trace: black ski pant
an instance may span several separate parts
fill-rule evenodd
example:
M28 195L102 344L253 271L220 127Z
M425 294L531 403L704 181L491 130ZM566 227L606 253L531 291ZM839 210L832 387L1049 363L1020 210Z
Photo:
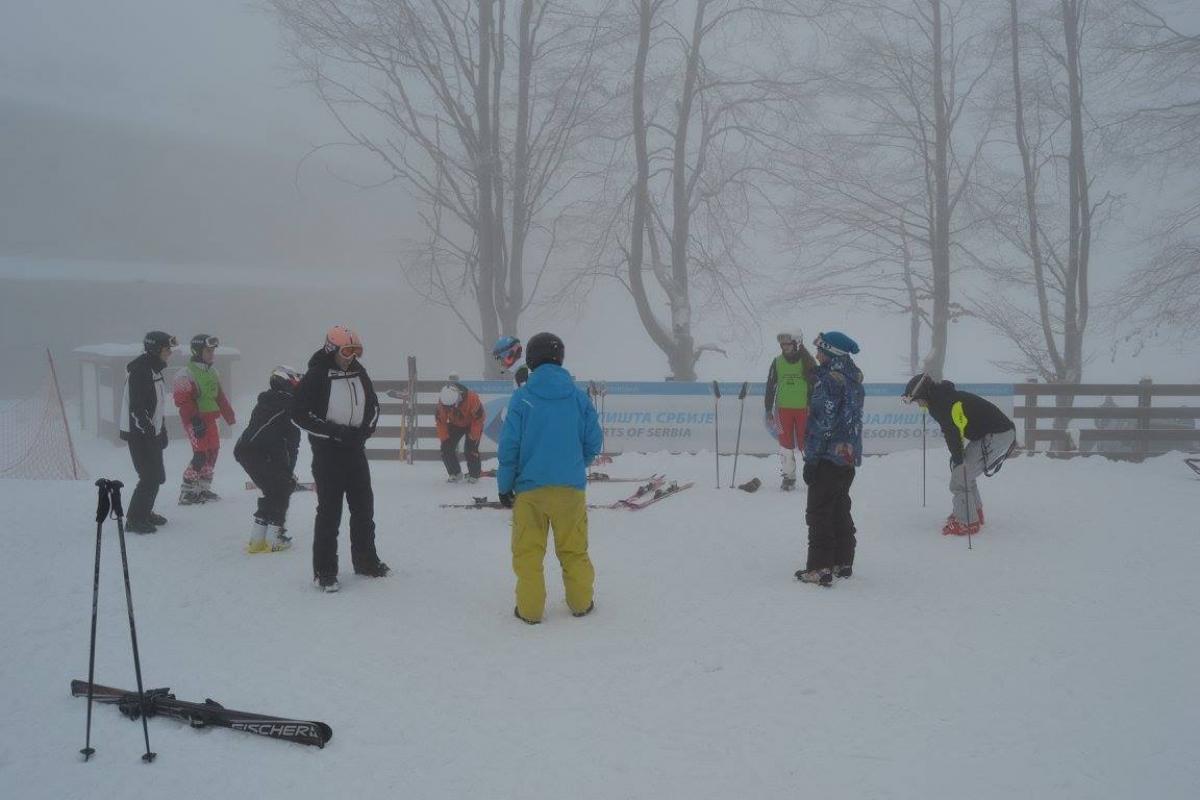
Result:
M266 524L285 525L291 495L294 487L291 464L280 458L273 459L256 453L243 453L235 456L239 463L256 486L263 494L259 500L255 518Z
M374 501L369 466L364 447L346 447L336 444L313 441L312 446L312 473L316 483L317 503L313 545L313 568L315 576L336 576L338 572L337 540L343 507L343 498L349 507L350 519L349 525L352 563L356 569L373 567L379 560L375 546Z
M482 472L479 448L479 441L467 437L469 429L449 426L447 438L441 442L441 455L445 468L450 476L459 475L461 471L456 452L459 441L466 437L464 448L464 453L469 475L475 478L479 478Z
M816 474L808 489L806 519L809 535L809 542L806 570L824 569L839 565L849 566L853 564L856 546L855 528L851 514L851 502L849 490L855 476L855 467L841 466L825 460L820 460L817 465Z
M140 437L131 435L127 442L134 468L138 476L138 481L128 503L127 516L128 521L142 523L148 522L160 487L166 480L163 458L163 443L159 437Z

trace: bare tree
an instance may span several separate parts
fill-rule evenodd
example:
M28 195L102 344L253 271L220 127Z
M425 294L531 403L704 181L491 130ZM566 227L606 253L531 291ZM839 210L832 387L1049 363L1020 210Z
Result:
M1194 9L1194 3L1166 0L1155 3L1129 0L1110 47L1133 89L1131 106L1120 123L1137 163L1157 166L1173 179L1187 173L1194 182L1194 165L1200 162L1200 31L1183 29L1172 18ZM1200 234L1195 233L1200 222L1200 203L1191 193L1182 208L1167 216L1147 238L1151 254L1143 267L1135 271L1109 302L1118 313L1119 327L1126 329L1125 339L1141 343L1150 335L1162 332L1179 343L1194 342L1200 335Z
M1031 20L1022 20L1017 0L1010 0L1008 29L1011 63L1013 141L1023 170L1018 181L1008 182L999 168L992 183L991 210L997 233L1019 254L1018 262L999 271L1009 285L1033 288L1037 307L1030 312L1024 302L990 296L976 304L976 313L1011 340L1023 358L1000 365L1018 373L1035 370L1047 381L1076 384L1082 378L1086 357L1084 343L1091 308L1090 271L1093 240L1113 197L1109 193L1094 201L1092 156L1100 146L1099 109L1088 107L1084 90L1104 73L1098 58L1088 62L1085 43L1095 29L1088 18L1095 5L1087 0L1055 0L1054 9ZM1023 44L1026 32L1031 44Z
M353 144L374 154L390 173L384 181L400 181L419 202L429 241L401 263L406 277L429 300L447 307L478 341L485 374L496 375L496 366L487 354L498 334L516 335L521 315L534 300L558 242L563 190L576 178L572 164L597 103L602 13L590 13L576 0L462 0L271 0L299 69Z
M976 99L998 53L987 20L980 20L968 3L939 0L861 0L842 8L833 42L840 57L822 73L827 99L818 124L810 125L808 155L797 167L801 191L793 226L804 246L804 260L796 275L802 285L785 294L787 299L812 303L826 298L861 299L909 317L909 367L940 375L947 355L948 325L964 311L951 297L951 276L958 267L975 263L963 234L977 222L962 213L991 124L989 108ZM929 331L929 348L920 356L922 331Z
M785 178L774 166L776 152L795 146L786 129L786 114L804 85L794 67L780 55L788 46L780 28L806 14L799 4L782 0L699 0L687 4L664 0L634 0L630 19L632 79L621 91L631 111L614 138L607 171L611 179L596 206L601 230L594 247L592 271L618 280L630 294L644 329L666 358L674 380L695 380L697 361L705 351L725 352L718 343L697 343L695 333L698 309L720 312L728 324L751 317L747 232L758 228L757 211L773 207L771 186ZM632 154L632 171L621 169Z

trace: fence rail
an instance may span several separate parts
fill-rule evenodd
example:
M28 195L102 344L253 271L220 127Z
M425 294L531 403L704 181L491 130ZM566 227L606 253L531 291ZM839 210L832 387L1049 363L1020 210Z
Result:
M1182 407L1153 407L1154 398L1200 398L1200 384L1156 384L1149 378L1135 384L1063 384L1041 383L1035 380L1013 385L1014 399L1021 398L1024 404L1014 406L1014 418L1024 421L1024 450L1030 453L1036 451L1038 442L1051 442L1056 452L1074 455L1092 452L1114 458L1140 460L1150 455L1175 449L1200 452L1200 431L1195 428L1195 420L1200 419L1200 404ZM1111 421L1119 423L1114 427L1099 427L1079 431L1079 446L1088 445L1090 450L1082 451L1077 449L1066 426L1074 420ZM1118 407L1114 405L1091 407L1073 405L1079 397L1103 397L1110 402L1116 397L1137 397L1136 407ZM1041 420L1055 420L1055 427L1047 429L1038 427ZM1041 397L1054 397L1055 405L1038 405ZM1118 424L1130 420L1135 427L1128 427Z

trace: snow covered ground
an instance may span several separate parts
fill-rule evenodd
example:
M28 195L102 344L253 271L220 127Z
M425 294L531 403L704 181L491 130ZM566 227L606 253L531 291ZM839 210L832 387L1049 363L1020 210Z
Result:
M312 494L296 494L290 518L298 546L285 554L249 557L241 552L255 497L227 451L218 467L219 503L182 509L173 503L187 448L173 441L158 509L172 520L157 536L129 536L133 591L146 687L170 686L181 699L214 698L233 708L327 721L335 735L324 751L220 729L196 731L169 719L150 720L154 765L140 763L142 727L99 705L93 719L94 760L81 763L86 703L69 695L69 680L86 677L96 491L89 483L0 481L5 575L1 597L0 798L320 797L401 798L1193 798L1200 795L1200 642L1197 637L1200 602L1200 484L1173 455L1137 465L1021 457L983 485L988 524L973 546L937 533L948 506L945 457L930 453L929 506L922 509L919 452L870 459L853 488L860 543L854 578L827 589L798 584L791 576L804 557L803 493L780 494L770 460L742 459L738 480L759 476L768 484L758 495L714 488L712 456L622 456L605 471L634 477L660 470L697 487L643 512L593 511L591 551L597 568L597 611L583 620L568 615L552 555L546 564L550 599L545 624L531 628L514 619L505 512L442 510L438 503L468 500L471 488L444 485L440 465L375 465L379 551L395 572L381 581L348 575L348 541L342 534L343 591L325 596L310 584ZM134 683L115 530L109 522L105 543L96 681L131 689ZM133 477L123 449L85 441L83 461L93 476ZM629 487L593 486L592 501L617 498Z

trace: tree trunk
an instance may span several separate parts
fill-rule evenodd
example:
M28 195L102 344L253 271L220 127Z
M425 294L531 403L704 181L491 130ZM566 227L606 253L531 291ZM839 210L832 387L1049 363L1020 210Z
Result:
M947 112L943 75L942 15L941 0L930 0L932 8L933 90L934 116L934 171L933 230L931 253L933 296L931 346L926 359L926 371L941 379L947 354L950 292L950 225L948 155L949 122Z
M493 138L495 134L491 112L492 42L493 17L492 12L492 0L478 0L479 18L478 43L479 48L475 92L475 112L478 135L475 156L475 170L477 186L477 198L479 263L476 278L476 297L480 315L484 373L487 378L498 378L500 374L498 366L490 356L490 343L500 336L496 308L496 282L498 263L496 222L494 204L494 169Z

